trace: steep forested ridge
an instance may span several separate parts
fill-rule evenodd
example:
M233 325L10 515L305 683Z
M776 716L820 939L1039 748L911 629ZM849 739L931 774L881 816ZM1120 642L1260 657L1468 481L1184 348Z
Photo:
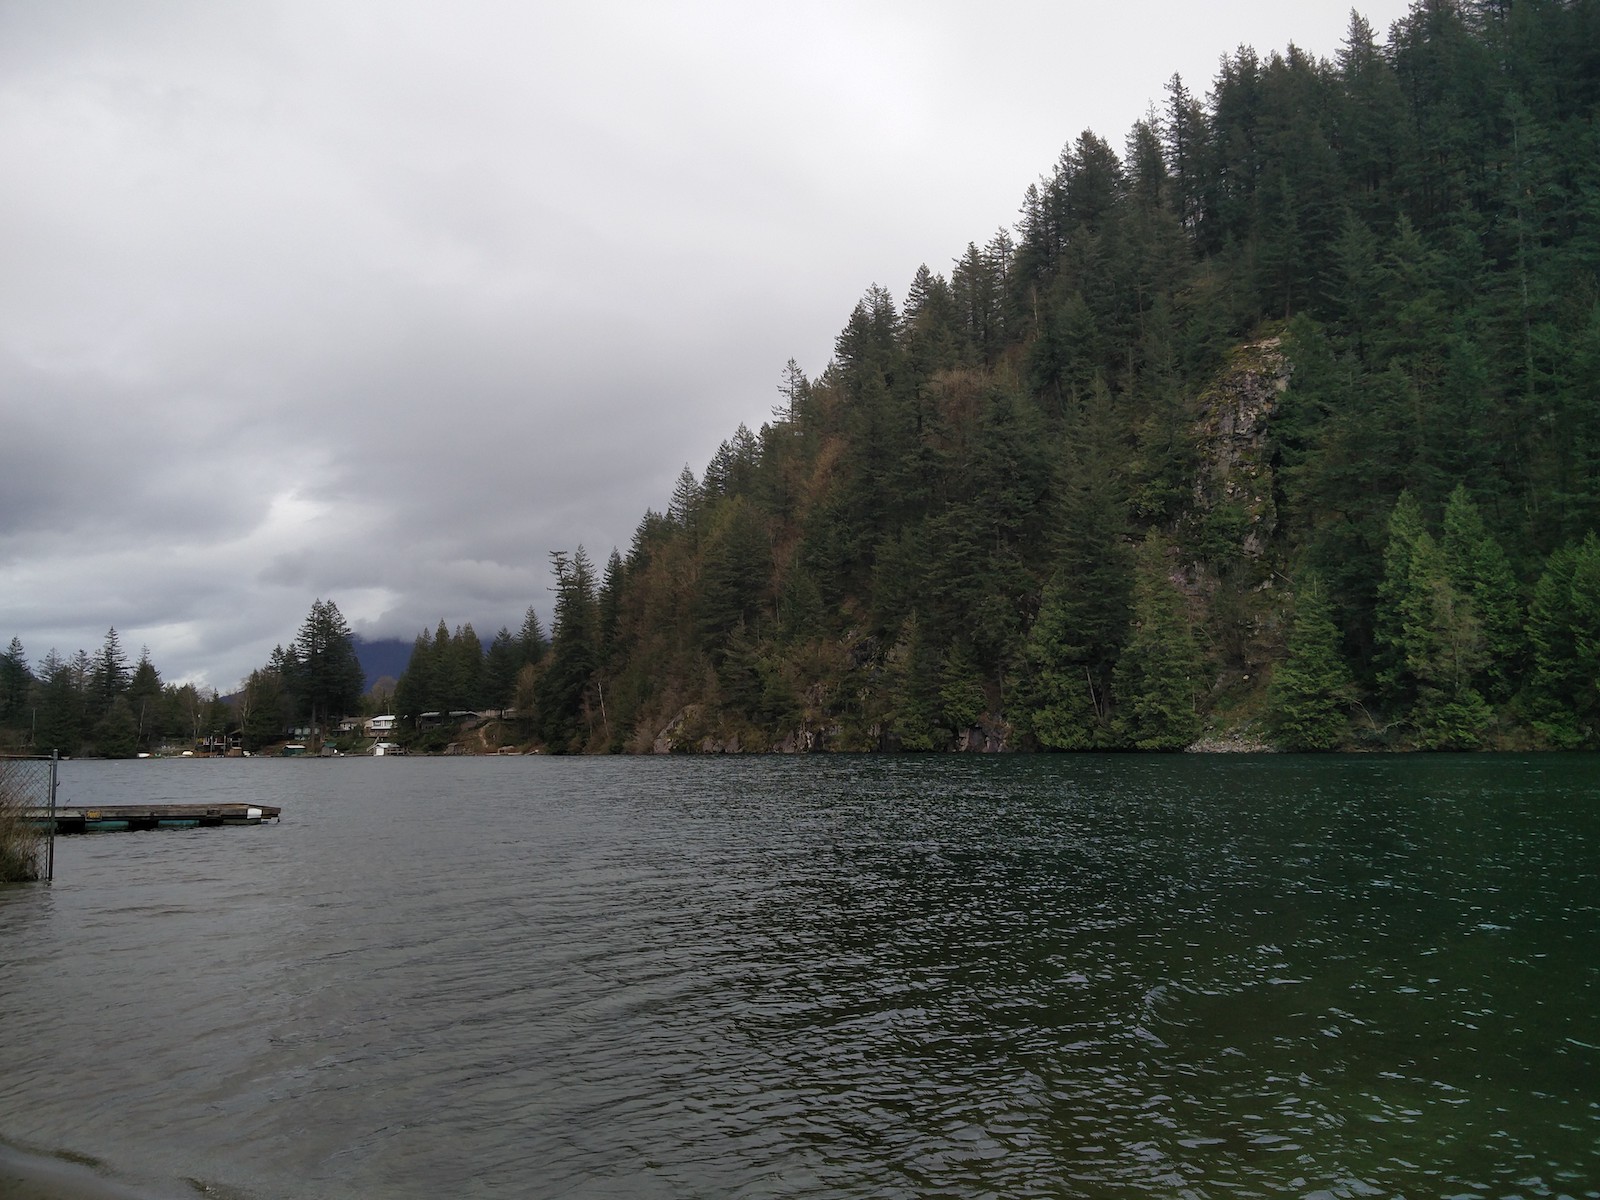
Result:
M871 287L839 333L834 359L813 379L790 362L770 421L736 431L698 476L687 466L663 512L646 512L628 549L599 573L581 548L556 557L558 601L548 646L501 631L498 682L463 698L516 706L531 735L556 750L736 749L1179 748L1242 730L1288 747L1597 745L1600 693L1600 0L1427 1L1379 40L1358 16L1332 63L1299 52L1229 54L1203 99L1174 76L1156 116L1133 127L1121 150L1085 131L1024 196L1016 225L970 245L947 275L920 268L900 300ZM437 706L418 673L452 653L443 627L401 683L409 712Z

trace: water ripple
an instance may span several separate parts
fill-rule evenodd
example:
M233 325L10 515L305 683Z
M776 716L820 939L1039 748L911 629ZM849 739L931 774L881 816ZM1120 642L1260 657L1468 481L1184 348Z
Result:
M98 836L62 842L54 887L0 892L0 1020L9 1048L0 1083L0 1133L29 1147L96 1155L154 1194L186 1177L243 1197L1183 1196L1600 1195L1597 823L1585 787L1596 760L1046 759L967 762L868 759L72 764L66 781L99 799L238 797L285 805L279 827Z

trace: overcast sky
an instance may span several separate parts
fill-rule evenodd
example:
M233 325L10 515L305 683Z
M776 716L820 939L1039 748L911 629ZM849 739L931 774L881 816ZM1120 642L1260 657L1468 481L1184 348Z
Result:
M1348 0L1127 0L1116 6L1025 0L808 3L298 0L0 0L0 644L20 636L30 660L98 647L112 625L132 659L145 643L167 682L196 681L228 691L298 629L314 599L333 598L358 634L409 638L438 622L472 622L485 641L533 603L549 623L548 550L584 544L597 564L628 542L647 506L662 509L685 462L698 472L742 420L756 430L771 410L786 359L818 375L855 301L876 282L900 298L920 262L944 274L966 246L1014 224L1023 192L1086 127L1118 147L1175 71L1203 95L1223 54L1241 45L1333 56L1349 23ZM1388 0L1360 7L1381 37L1407 5Z

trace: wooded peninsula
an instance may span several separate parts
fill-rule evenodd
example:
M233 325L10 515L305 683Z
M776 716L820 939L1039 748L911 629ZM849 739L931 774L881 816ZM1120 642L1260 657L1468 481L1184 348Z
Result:
M535 615L483 646L470 625L420 634L392 699L402 739L424 740L422 714L496 710L505 742L557 752L841 750L1518 749L1600 747L1600 0L1421 0L1382 40L1355 14L1335 59L1237 49L1202 97L1176 76L1118 149L1086 130L1023 196L1016 223L969 245L947 274L919 268L900 299L873 285L849 315L826 368L810 378L791 360L759 432L742 425L599 567L582 547L551 555L557 596L548 638ZM298 708L292 652L250 677L285 713Z

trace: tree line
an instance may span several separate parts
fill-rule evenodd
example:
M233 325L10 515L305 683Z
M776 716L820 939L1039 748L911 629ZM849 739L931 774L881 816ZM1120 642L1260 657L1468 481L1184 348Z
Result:
M350 629L333 601L317 599L288 649L278 645L267 664L251 673L232 697L191 683L165 684L145 647L131 667L114 626L94 656L80 649L69 660L52 648L36 666L31 666L21 641L14 636L0 660L0 745L30 752L127 757L171 747L221 749L234 744L252 750L284 739L291 729L303 723L323 737L340 718L358 711L365 682Z
M52 647L36 665L30 664L21 640L14 636L0 659L0 742L13 749L67 754L95 753L110 757L128 757L172 741L189 745L226 728L230 715L213 690L189 684L164 684L145 647L132 665L113 626L94 655L81 649L67 658Z
M919 268L900 302L874 285L848 317L830 362L814 379L790 362L769 421L735 431L698 475L686 466L663 512L650 511L599 579L583 548L556 557L557 602L548 652L525 663L530 729L553 750L644 750L664 735L675 748L768 748L798 731L839 748L926 750L985 744L1055 749L1178 749L1209 733L1248 729L1289 748L1599 745L1595 532L1600 516L1600 9L1597 0L1421 1L1381 40L1358 14L1331 62L1300 52L1227 54L1203 98L1174 75L1160 109L1131 129L1120 151L1086 130L1023 197L1018 222L969 247L946 274Z
M470 625L419 634L394 706L414 726L430 711L512 709L527 738L557 752L810 746L918 751L979 747L1170 750L1242 730L1290 749L1598 746L1600 731L1600 0L1420 0L1382 39L1355 13L1334 59L1238 48L1200 96L1178 76L1118 149L1085 130L1022 197L1016 222L970 244L945 273L919 268L899 300L874 284L848 316L828 364L813 378L791 361L759 431L741 425L698 473L685 465L672 494L598 570L582 546L551 556L556 598L548 639L534 616L483 646ZM261 725L335 709L336 691L310 682L299 642L259 672Z

